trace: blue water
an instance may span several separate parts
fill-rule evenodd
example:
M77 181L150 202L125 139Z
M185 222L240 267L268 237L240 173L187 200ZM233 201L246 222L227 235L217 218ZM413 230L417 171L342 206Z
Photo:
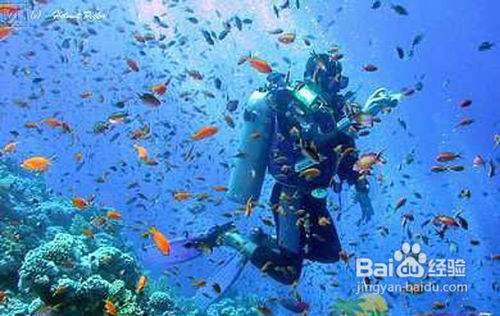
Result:
M499 165L499 147L494 148L494 135L500 133L499 49L500 41L499 2L486 0L470 1L399 1L410 12L406 17L396 14L388 1L382 1L382 8L373 10L371 1L302 1L300 10L293 3L276 18L273 13L273 1L234 1L218 0L178 1L52 1L35 5L44 18L60 8L75 13L94 8L107 15L97 22L81 21L78 26L59 20L45 27L40 20L21 21L14 34L0 42L0 146L15 140L18 149L9 156L19 162L32 155L52 156L53 164L42 176L55 193L68 197L96 195L96 203L122 211L124 225L131 225L138 220L157 227L171 238L206 230L213 225L227 221L223 214L238 207L210 188L215 185L228 185L229 171L223 166L235 152L242 105L252 91L265 83L265 77L247 65L237 66L238 59L250 52L272 63L273 69L285 73L290 68L293 79L300 79L310 51L322 52L337 44L345 56L342 62L352 90L360 89L356 99L361 103L380 85L398 91L422 81L423 89L408 97L392 113L385 115L368 136L356 140L361 152L384 150L387 163L377 167L369 182L376 215L369 223L356 226L361 214L357 205L352 206L351 191L346 186L341 194L341 211L332 211L336 226L345 249L353 255L348 266L342 262L331 265L307 264L297 290L311 307L310 315L327 315L334 300L356 297L356 283L363 281L354 274L354 257L367 257L379 262L387 262L405 241L416 242L415 235L421 233L429 236L429 243L421 246L429 258L463 258L466 263L465 278L439 278L438 283L464 283L470 288L464 293L384 294L394 316L430 312L434 301L446 302L445 312L458 313L473 305L478 311L500 312L498 263L489 259L500 252L498 234L500 199L499 176L488 177L484 168L473 168L472 159L477 154ZM273 281L252 267L247 267L231 291L231 295L256 295L259 299L286 297L290 289ZM154 276L165 275L161 256L143 240L141 232L125 229L124 237ZM167 273L171 284L180 283L178 291L185 296L192 296L194 291L187 276L207 277L218 267L203 259L181 266L179 278ZM435 235L430 224L422 229L420 224L436 215L453 215L459 208L469 224L469 229L449 229L443 240ZM253 20L240 31L234 27L226 38L212 46L204 40L200 29L223 31L222 23L235 15ZM456 162L467 167L464 172L436 174L429 171L441 151L459 152L462 157ZM157 109L144 105L136 95L171 78L171 82ZM272 217L269 208L257 208L250 218L238 215L233 218L243 232L252 226L260 226L272 232L260 219ZM126 111L130 122L112 125L104 134L92 133L94 126L116 111ZM191 134L206 125L217 125L220 130L216 136L197 142L191 141ZM298 34L295 44L282 45L267 31L278 28ZM238 126L232 130L224 121L228 99L240 100L240 108L232 115ZM40 122L45 118L53 116L69 124L74 133L65 134ZM178 191L187 191L194 195L206 192L211 198L205 201L175 201L172 193ZM133 147L136 143L147 148L151 157L160 163L156 166L141 164ZM151 126L152 136L140 141L130 140L130 133L146 123ZM412 57L398 58L395 48L400 45L408 54L413 38L423 33L423 41L416 46ZM409 226L413 239L400 224L403 213L412 213L415 219ZM163 29L153 22L153 16L163 14L169 28ZM128 72L127 58L139 63L140 72ZM476 120L470 126L455 128L465 115ZM195 80L186 74L186 70L197 70L204 75L203 80ZM267 179L261 202L265 205L273 179ZM153 39L143 43L134 40L134 34L153 35ZM477 51L483 41L497 43L490 51ZM473 191L470 199L459 199L458 194L464 187ZM393 206L401 196L409 199L404 207L396 211ZM361 67L370 62L380 69L373 73L364 72ZM456 104L466 98L474 101L469 108L462 109ZM74 161L74 154L83 153L83 165ZM23 126L28 122L37 122L39 127L31 130ZM220 91L213 86L215 77L223 81ZM458 253L450 252L450 241L458 244ZM310 35L312 47L305 47L303 38ZM288 315L284 309L276 306L275 315ZM79 97L83 91L92 91L92 96L86 99ZM385 226L390 233L385 237L380 234L380 226ZM414 162L408 165L405 160L413 150ZM160 45L176 40L173 46L163 49ZM217 251L213 258L222 258L226 253ZM123 109L115 107L120 100L126 102ZM338 203L338 196L331 194L331 203ZM187 17L197 17L197 24L187 21ZM202 91L210 91L215 97L207 97ZM380 283L396 282L388 277ZM40 83L32 83L38 77L45 79ZM384 182L377 181L377 175L383 175ZM480 245L472 245L470 240L478 240ZM194 159L184 158L189 151ZM405 130L397 120L406 122Z

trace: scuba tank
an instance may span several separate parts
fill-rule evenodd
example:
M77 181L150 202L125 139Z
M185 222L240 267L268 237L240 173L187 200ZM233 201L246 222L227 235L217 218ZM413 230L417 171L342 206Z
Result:
M274 113L267 100L268 92L255 91L250 97L244 110L244 117L239 139L238 149L233 161L233 168L231 174L227 196L235 202L243 204L247 203L250 199L254 202L257 201L260 195L266 171L271 144L274 132Z

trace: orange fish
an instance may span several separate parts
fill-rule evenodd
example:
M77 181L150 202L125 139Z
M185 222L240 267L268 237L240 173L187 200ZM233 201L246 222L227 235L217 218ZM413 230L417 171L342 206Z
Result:
M203 127L197 131L197 132L192 135L192 139L195 140L199 140L210 137L214 135L218 132L218 128L215 126L205 126L207 127Z
M351 255L348 254L345 250L341 250L339 253L339 256L342 261L344 261L345 264L348 264L349 262L349 258L350 260Z
M0 14L7 15L12 15L17 13L21 11L21 7L19 5L13 4L4 3L0 4Z
M122 218L122 217L121 213L115 210L111 210L113 211L108 211L106 215L108 219L118 220Z
M17 143L13 142L9 142L11 143L6 144L0 152L2 154L11 153L15 151L17 146Z
M190 193L183 191L178 191L180 192L175 192L173 195L175 200L179 201L183 201L187 200L191 197Z
M24 126L29 129L36 128L38 127L37 123L33 122L27 122Z
M74 160L77 162L82 162L84 158L83 153L79 152L77 152L74 156Z
M250 197L247 201L245 205L245 212L244 212L247 217L251 215L253 211L253 207L254 205L253 201L253 197Z
M82 235L88 238L94 238L94 233L90 228L85 228L87 229L84 229L82 234L84 234Z
M270 73L272 72L272 68L266 61L259 59L251 57L247 57L247 59L246 59L254 69L261 73Z
M153 92L159 95L163 95L166 92L167 88L165 84L157 84L159 85L154 85L151 89Z
M152 92L153 92L159 95L163 95L167 90L167 88L171 80L170 78L167 82L158 84L151 87Z
M47 158L40 156L34 156L23 161L21 165L21 167L25 169L30 171L43 172L47 171L51 164L51 161Z
M142 275L139 279L136 286L136 291L135 289L136 294L138 294L143 293L146 286L148 282L148 278L146 276Z
M447 162L452 161L461 157L460 154L452 152L440 152L436 157L436 161L441 162Z
M117 316L118 314L117 309L113 302L110 300L106 300L105 302L104 309L107 316Z
M81 210L82 210L90 206L90 202L85 199L86 198L79 197L75 197L73 198L72 199L72 205L77 208Z
M6 26L2 26L4 27L0 27L0 40L6 38L11 35L12 32L14 28L12 27Z
M278 37L278 41L284 44L290 44L294 42L296 38L296 34L294 33L284 33Z
M44 118L43 122L51 127L56 128L63 126L63 122L57 119L57 118L50 117L45 119Z
M192 283L194 287L200 289L198 288L202 288L205 287L207 283L206 280L202 279L196 279L192 281Z
M7 298L7 293L4 291L0 291L0 304L3 304L4 302Z
M219 185L215 185L217 186L213 186L212 189L217 192L227 192L228 190L229 189L225 186Z
M140 159L144 161L148 160L148 152L146 148L141 146L137 144L135 144L132 146L136 149L139 159Z
M163 255L168 256L170 253L170 244L167 238L160 231L153 227L149 227L149 232L151 235L155 244L158 249Z
M309 168L305 170L304 170L299 173L299 177L303 177L308 181L309 181L317 177L321 174L321 171L317 168Z

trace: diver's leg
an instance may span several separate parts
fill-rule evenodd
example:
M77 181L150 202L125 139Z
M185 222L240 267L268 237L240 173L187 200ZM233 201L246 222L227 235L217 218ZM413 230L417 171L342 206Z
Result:
M317 199L307 194L302 200L304 209L307 210L308 216L309 228L306 232L306 238L305 242L307 246L304 256L308 259L325 263L332 263L339 260L339 253L341 250L341 245L335 226L326 206L326 199Z
M302 235L297 224L297 216L293 206L289 204L280 203L280 197L282 194L289 195L281 185L276 184L273 189L271 200L272 205L279 205L281 210L274 213L276 221L277 241L272 241L270 237L259 231L253 234L251 238L246 238L234 231L228 232L224 234L222 244L233 247L249 258L254 265L274 279L283 284L291 284L299 279L302 267Z

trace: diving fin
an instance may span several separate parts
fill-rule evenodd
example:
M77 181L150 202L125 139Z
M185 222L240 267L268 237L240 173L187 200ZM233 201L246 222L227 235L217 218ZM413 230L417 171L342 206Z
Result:
M191 246L191 239L181 238L174 240L170 241L170 255L166 257L164 263L167 267L186 262L197 258L203 254L202 250Z
M234 228L234 224L231 222L221 225L217 225L213 227L205 233L195 237L190 237L175 239L170 242L170 255L162 262L166 267L186 262L197 258L203 254L203 250L212 249L217 246L218 240L224 233Z
M212 304L218 301L236 281L240 275L243 269L249 260L248 258L238 253L236 253L225 262L223 266L219 267L218 271L207 279L206 286L202 288L198 289L194 297L194 301L197 307L198 307L203 311L207 309Z

